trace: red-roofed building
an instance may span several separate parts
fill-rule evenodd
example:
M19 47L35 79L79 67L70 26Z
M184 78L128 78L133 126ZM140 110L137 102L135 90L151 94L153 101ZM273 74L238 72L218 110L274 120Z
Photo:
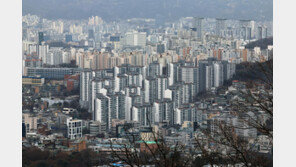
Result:
M67 89L67 91L71 91L77 88L78 88L79 84L79 80L80 78L79 74L74 74L76 75L65 75L64 78L64 82Z

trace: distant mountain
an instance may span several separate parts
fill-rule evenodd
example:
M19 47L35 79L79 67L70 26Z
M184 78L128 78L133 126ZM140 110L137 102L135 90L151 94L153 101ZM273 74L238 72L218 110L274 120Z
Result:
M33 14L39 15L46 18L53 19L61 18L66 19L84 19L96 14L106 20L111 20L133 18L137 17L148 18L153 18L161 20L171 20L188 16L211 17L221 17L231 19L241 19L264 20L272 20L273 16L273 0L23 0L23 15L30 13Z

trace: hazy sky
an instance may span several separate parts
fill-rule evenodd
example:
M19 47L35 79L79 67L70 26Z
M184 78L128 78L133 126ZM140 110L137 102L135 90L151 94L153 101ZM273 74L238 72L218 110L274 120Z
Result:
M31 13L32 14L36 14L49 19L55 18L76 19L85 19L92 15L97 15L101 17L105 20L111 20L132 18L137 17L150 18L154 18L162 20L171 20L187 16L212 17L212 18L221 17L231 19L242 19L265 20L272 20L273 16L273 0L23 0L23 14Z

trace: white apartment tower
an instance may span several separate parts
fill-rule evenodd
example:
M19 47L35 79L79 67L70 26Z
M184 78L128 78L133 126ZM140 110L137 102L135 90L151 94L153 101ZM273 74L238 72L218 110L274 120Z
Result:
M127 32L125 35L125 41L126 41L125 45L130 46L138 46L145 47L146 45L146 32L140 32L135 31L131 32Z
M77 139L82 137L82 120L75 120L71 118L73 117L71 117L67 119L67 135L69 139Z

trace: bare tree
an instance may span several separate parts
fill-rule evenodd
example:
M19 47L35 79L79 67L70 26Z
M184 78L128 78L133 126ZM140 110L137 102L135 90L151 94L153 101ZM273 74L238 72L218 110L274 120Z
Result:
M272 125L273 115L273 74L272 59L263 63L259 63L247 64L246 67L248 74L253 76L252 80L246 81L246 87L232 95L239 98L232 99L229 108L232 114L236 116L239 124L235 124L222 120L216 119L212 125L216 127L213 131L203 130L196 135L193 149L189 150L185 150L185 145L178 143L172 146L167 143L164 137L161 133L152 130L152 145L145 140L139 143L139 138L132 133L126 137L126 142L117 143L114 141L110 141L112 150L112 156L117 160L122 161L131 166L153 165L157 166L172 167L213 165L225 166L238 164L242 166L272 166L272 154L262 154L257 151L259 139L255 137L251 140L238 134L238 130L255 129L261 135L266 136L272 144L273 138L273 129ZM120 147L114 147L115 144L122 146ZM149 127L152 127L149 120ZM124 130L128 133L128 128Z
M197 147L202 150L201 158L207 160L209 165L220 164L222 163L217 161L211 156L214 155L216 159L224 159L229 164L240 164L243 166L272 166L272 154L268 156L261 154L257 151L258 137L251 142L247 139L237 134L236 131L240 129L255 129L258 133L267 137L272 145L273 137L273 129L272 125L273 119L273 81L272 77L273 77L272 59L263 63L255 63L246 67L256 79L255 81L247 81L247 87L238 92L239 98L232 100L230 107L231 111L236 114L238 118L241 122L242 126L234 125L231 123L223 121L219 121L213 122L214 126L218 128L211 132L204 130L203 133L209 141L217 146L216 149L208 148L208 143L204 143L197 137L196 139ZM255 114L249 114L250 111ZM264 119L260 118L264 115ZM253 69L255 67L258 69Z
M177 143L173 146L168 145L165 140L162 134L153 130L151 132L151 136L148 141L144 139L136 137L133 133L127 136L127 139L125 143L113 141L110 141L112 152L112 156L120 161L122 161L131 166L154 165L160 167L180 167L191 166L193 157L192 155L185 151L184 145ZM149 124L149 127L152 127L150 123L152 121L148 120ZM115 144L121 147L114 147ZM123 129L127 132L128 132L128 129Z

